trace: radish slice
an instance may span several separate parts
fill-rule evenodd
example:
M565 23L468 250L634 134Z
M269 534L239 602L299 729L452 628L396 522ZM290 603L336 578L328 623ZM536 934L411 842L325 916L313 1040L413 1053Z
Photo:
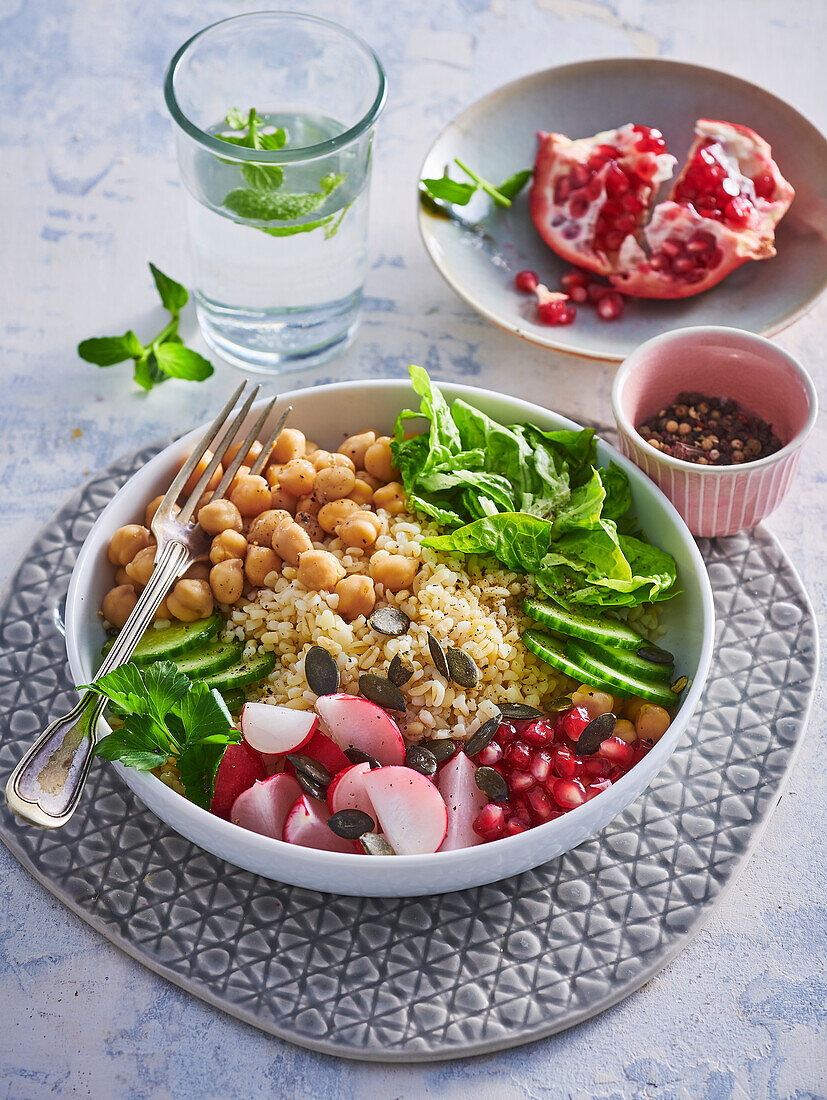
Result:
M281 839L286 818L293 805L302 792L296 779L282 773L273 776L263 781L258 781L236 798L231 811L230 820L243 828L276 839Z
M215 779L213 796L210 807L212 813L225 819L229 818L233 804L240 794L250 788L256 781L264 779L267 775L266 766L259 754L243 742L228 745L221 759Z
M262 753L271 754L283 754L296 751L309 742L318 725L318 718L311 711L301 711L282 706L254 702L244 704L241 716L241 727L244 738L251 747Z
M472 824L488 800L486 796L476 785L475 778L476 765L461 751L443 765L437 777L437 785L446 803L448 818L446 835L439 851L451 851L483 843L483 838L474 831Z
M371 769L369 763L363 762L349 767L334 777L327 790L327 804L331 814L344 809L357 809L367 813L375 822L377 818L376 812L365 788L364 777Z
M316 708L330 736L342 749L357 748L373 757L382 765L401 765L405 758L405 745L398 727L391 717L381 708L368 700L342 693L319 697L316 703Z
M382 830L396 853L401 855L434 853L440 847L446 836L448 817L446 805L437 787L426 777L413 769L402 766L389 766L371 770L363 778L365 788L376 810Z
M282 838L285 842L316 849L354 854L355 850L354 842L340 837L331 830L327 823L329 814L326 804L302 793L290 809L284 822Z
M303 754L323 765L331 776L335 776L340 772L350 767L352 763L344 754L336 743L317 729L310 740L301 748ZM289 774L295 774L295 770L291 762L287 759L283 769Z

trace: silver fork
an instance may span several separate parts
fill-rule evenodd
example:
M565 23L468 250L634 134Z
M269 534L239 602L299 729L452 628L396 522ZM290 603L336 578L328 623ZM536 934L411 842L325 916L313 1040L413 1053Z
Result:
M157 543L154 572L97 673L98 677L127 662L172 584L184 574L191 564L207 556L212 538L193 519L196 506L248 414L260 387L255 385L236 414L230 415L247 385L246 381L235 391L176 476L150 524ZM97 726L106 700L86 691L71 712L52 723L27 751L10 776L5 793L8 806L24 820L43 828L57 828L66 824L76 810L92 764ZM223 497L277 402L277 396L266 405L226 469L211 499ZM288 407L271 429L250 471L255 475L262 472L292 407ZM178 513L173 514L180 495L208 448L214 454Z

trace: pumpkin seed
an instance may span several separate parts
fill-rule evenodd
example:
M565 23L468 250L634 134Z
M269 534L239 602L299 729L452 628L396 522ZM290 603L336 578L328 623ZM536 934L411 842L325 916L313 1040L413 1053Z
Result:
M409 681L415 671L414 666L408 659L396 654L392 659L389 665L387 675L392 684L400 688Z
M644 660L657 664L668 665L674 664L674 655L662 648L654 645L643 645L637 651L637 656Z
M509 793L507 784L503 776L497 771L490 767L478 767L475 771L475 782L478 788L493 802L501 802L508 801Z
M463 650L458 648L450 648L447 652L447 663L451 680L459 686L465 689L471 689L475 687L480 677L479 669L471 656Z
M475 755L482 751L491 741L498 730L501 722L501 715L497 714L481 725L469 739L464 746L465 755L471 756Z
M372 832L368 832L359 837L359 841L366 854L380 856L392 856L396 854L395 851L385 839Z
M546 708L547 713L562 713L572 708L572 697L564 695L556 698L549 703Z
M363 696L384 709L402 711L406 710L406 700L400 689L385 677L371 673L364 673L359 676L359 690Z
M326 650L314 644L306 653L304 666L305 676L308 686L312 692L318 696L334 694L339 691L340 679L338 666L334 657Z
M617 718L611 711L593 718L582 731L575 746L576 752L580 755L590 755L597 752L602 742L613 734Z
M438 764L443 762L453 756L456 750L456 745L454 741L448 738L443 738L439 739L430 739L420 743L425 748L433 755Z
M501 705L501 713L503 718L514 720L528 720L536 718L540 718L544 716L542 711L523 703L505 703Z
M437 760L433 753L426 747L418 744L408 746L405 759L405 764L410 768L426 776L431 776L436 773L437 765Z
M450 679L450 673L445 652L438 640L427 630L427 637L430 654L437 671L441 673L446 679Z
M328 820L328 826L337 836L347 839L357 839L367 833L372 833L376 827L376 823L366 812L353 808L347 808L334 813Z
M287 758L293 766L299 779L302 774L316 785L323 788L329 785L332 777L326 768L317 761L303 754L297 753L287 754Z
M296 771L296 777L297 781L304 791L312 797L321 801L325 801L326 797L325 788L315 782L302 772Z
M686 688L689 682L687 676L681 676L670 685L672 691L676 694L681 694Z
M410 618L401 610L394 606L388 605L374 611L369 618L370 625L378 632L390 636L398 636L407 632L411 623Z
M362 750L352 747L344 750L344 754L353 764L357 764L366 762L369 763L371 770L380 767L379 761Z

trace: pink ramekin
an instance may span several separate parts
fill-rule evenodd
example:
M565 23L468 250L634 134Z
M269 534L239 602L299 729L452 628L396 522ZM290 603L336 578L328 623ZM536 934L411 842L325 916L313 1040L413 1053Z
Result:
M754 527L779 506L790 488L803 444L817 420L817 395L809 374L793 357L769 340L740 329L724 327L702 326L675 330L646 341L622 363L612 389L612 406L619 432L619 449L647 474L673 503L694 536L721 537ZM646 444L635 427L652 419L682 391L697 391L707 396L733 399L741 408L769 422L785 445L777 453L750 463L728 466L702 466L668 456Z

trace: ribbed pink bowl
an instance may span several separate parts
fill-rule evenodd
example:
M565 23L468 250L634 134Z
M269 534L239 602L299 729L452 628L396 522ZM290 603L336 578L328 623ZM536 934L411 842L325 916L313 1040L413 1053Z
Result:
M712 537L729 535L755 526L778 507L790 488L804 442L813 427L817 414L817 397L811 377L793 357L768 340L737 328L699 326L672 331L643 343L625 360L615 379L612 394L613 411L619 432L619 449L647 474L671 501L694 535ZM730 398L745 410L769 422L784 445L780 451L756 461L733 466L701 466L668 456L648 445L635 428L649 420L684 391L697 391L709 397Z

